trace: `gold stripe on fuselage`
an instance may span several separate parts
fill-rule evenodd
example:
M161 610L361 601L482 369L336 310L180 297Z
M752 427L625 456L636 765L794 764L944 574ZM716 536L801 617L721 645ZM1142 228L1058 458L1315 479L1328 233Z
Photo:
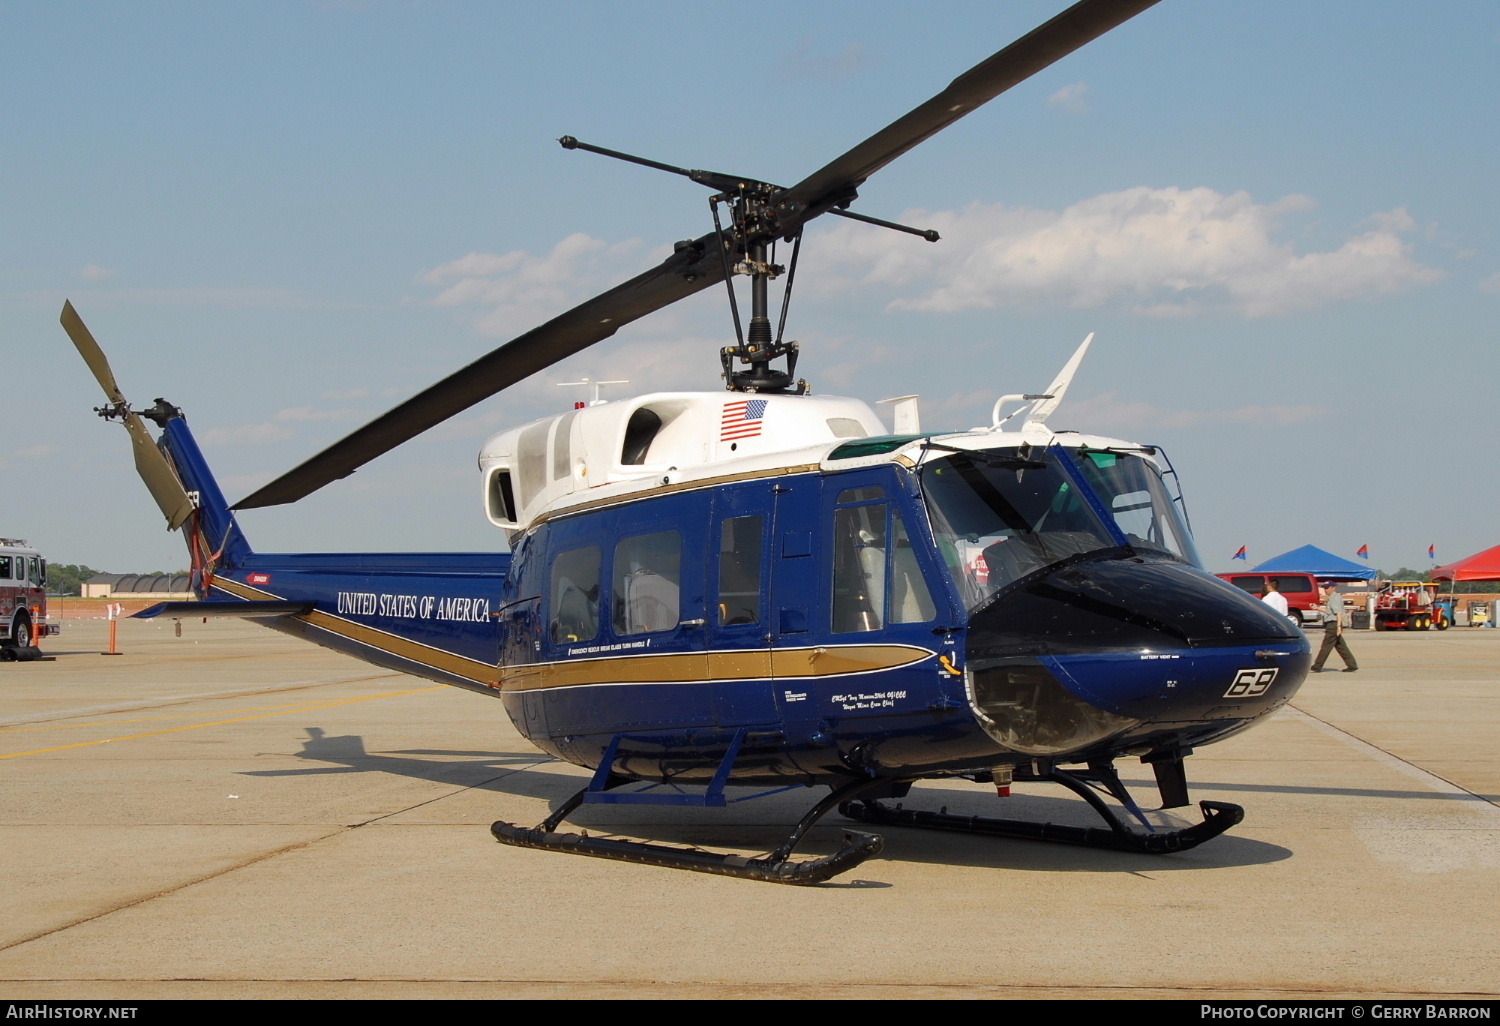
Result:
M465 657L376 628L350 621L338 616L317 610L293 618L349 639L428 667L446 672L493 688L499 686L499 667ZM284 597L225 578L214 578L212 586L249 600L280 599Z
M935 656L934 651L910 645L846 645L753 650L696 651L642 656L615 656L541 663L501 668L501 690L516 691L609 684L655 683L684 684L732 680L822 678L881 671L907 666Z
M771 649L699 651L644 655L620 655L511 666L494 666L317 610L293 618L362 644L499 690L516 691L612 684L653 683L688 684L735 680L824 678L897 669L935 656L933 650L909 645L842 645ZM278 595L225 578L214 578L213 586L247 600L284 599Z

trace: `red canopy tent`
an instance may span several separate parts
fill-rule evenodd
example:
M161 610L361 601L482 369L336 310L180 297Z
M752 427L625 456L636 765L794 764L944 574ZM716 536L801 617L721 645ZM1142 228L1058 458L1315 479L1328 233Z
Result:
M1433 571L1432 580L1463 581L1475 581L1500 580L1500 544L1474 555L1439 568Z

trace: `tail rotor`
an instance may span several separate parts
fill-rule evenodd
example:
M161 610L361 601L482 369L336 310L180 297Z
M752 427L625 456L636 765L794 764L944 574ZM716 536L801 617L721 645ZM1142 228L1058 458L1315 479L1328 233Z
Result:
M110 405L96 409L99 415L109 420L121 420L130 436L136 469L167 520L168 530L176 530L189 519L195 507L171 463L158 447L138 414L132 411L117 383L104 353L71 304L66 300L59 320L104 391Z

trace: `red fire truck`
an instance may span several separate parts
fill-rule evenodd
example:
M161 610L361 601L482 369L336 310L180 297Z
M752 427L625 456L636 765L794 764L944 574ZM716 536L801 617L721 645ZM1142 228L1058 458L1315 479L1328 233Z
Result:
M39 552L20 539L0 538L0 660L34 657L38 638L59 633L59 626L48 619L45 590L46 576L46 562Z
M1451 624L1448 606L1438 598L1439 585L1417 581L1387 581L1377 594L1375 608L1375 630L1427 630L1433 627L1445 631Z

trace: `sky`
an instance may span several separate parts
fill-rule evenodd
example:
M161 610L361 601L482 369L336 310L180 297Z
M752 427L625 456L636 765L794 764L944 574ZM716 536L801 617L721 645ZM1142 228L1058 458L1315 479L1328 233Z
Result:
M188 557L134 474L125 432L92 416L103 397L56 321L65 297L81 312L137 407L161 395L181 407L232 501L409 396L523 331L657 262L673 243L711 230L705 190L686 179L557 146L561 134L662 161L791 184L941 90L948 81L1063 9L1063 3L518 3L426 0L46 3L0 0L0 344L9 396L0 406L0 535L26 537L53 561L121 573L184 568ZM868 399L919 392L925 429L981 425L999 394L1042 390L1090 330L1097 341L1051 424L1162 445L1178 471L1201 551L1216 571L1244 544L1252 564L1308 542L1384 569L1423 568L1500 544L1496 325L1500 306L1500 5L1471 0L1438 3L1166 0L949 127L868 180L854 210L942 232L941 243L827 217L808 227L788 327L815 391ZM261 551L498 550L505 540L483 515L476 455L487 434L570 407L578 378L630 379L607 395L719 386L717 349L733 337L722 288L655 314L293 505L241 514L250 542Z

